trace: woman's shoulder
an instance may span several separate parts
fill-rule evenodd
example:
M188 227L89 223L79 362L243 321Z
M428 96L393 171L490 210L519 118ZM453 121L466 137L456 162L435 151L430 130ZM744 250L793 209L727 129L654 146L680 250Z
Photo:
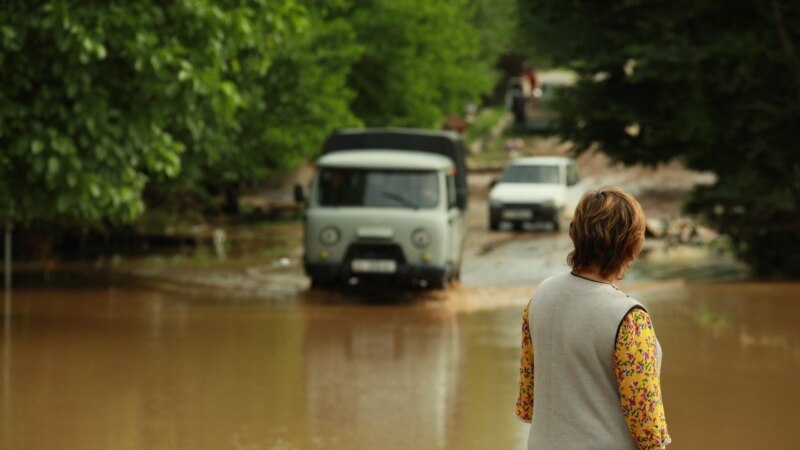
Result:
M608 296L606 303L611 307L621 313L620 317L624 317L636 311L641 311L647 313L645 306L635 298L616 288L614 289L618 292Z
M538 283L532 297L532 302L538 299L553 296L558 296L563 292L570 291L568 284L571 276L568 272L550 276Z
M569 283L573 277L568 271L561 273L549 276L539 283L537 289L544 288L551 288L563 286Z
M615 301L627 308L626 314L636 310L642 311L647 314L647 309L639 300L614 286L614 289L618 292L613 298Z

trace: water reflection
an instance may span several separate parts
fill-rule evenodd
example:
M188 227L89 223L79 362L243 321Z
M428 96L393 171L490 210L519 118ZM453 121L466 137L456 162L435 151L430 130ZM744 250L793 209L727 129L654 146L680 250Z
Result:
M8 277L5 281L4 297L3 322L2 377L2 414L3 412L2 424L3 448L10 448L9 436L10 432L10 419L12 414L10 397L12 392L11 377L11 346L12 342L11 337L11 320L12 314L11 291L11 287Z
M419 308L381 307L377 308L346 308L334 311L314 311L313 325L306 328L304 347L304 366L310 431L315 444L342 448L415 448L424 443L433 448L442 448L448 440L448 411L453 406L459 373L458 330L456 318L441 308ZM426 426L419 427L422 418Z
M343 297L317 302L308 297L298 305L178 296L139 288L94 288L82 290L24 290L14 293L14 315L4 314L3 347L3 448L18 449L198 449L281 448L290 449L523 448L528 428L512 415L518 361L520 301L526 295L517 288L461 288L441 298L421 298L375 305ZM665 352L663 382L667 414L673 438L682 448L791 448L795 442L790 432L798 412L800 389L795 381L800 365L800 308L797 284L757 284L735 283L691 284L669 283L630 289L650 307ZM512 297L514 306L486 308Z
M681 302L658 301L654 293L651 312L656 319L659 338L666 348L662 380L669 423L674 441L688 444L685 448L796 448L796 440L790 432L800 412L800 386L796 383L800 365L800 286L796 284L766 284L726 283L722 284L694 284L683 289ZM668 299L668 293L661 293L661 300Z

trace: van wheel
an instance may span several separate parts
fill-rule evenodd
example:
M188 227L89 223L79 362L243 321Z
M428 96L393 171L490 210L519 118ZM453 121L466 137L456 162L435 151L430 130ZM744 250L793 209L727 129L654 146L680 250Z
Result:
M561 225L559 219L554 219L552 222L552 228L554 232L556 232L560 231L561 227Z
M429 285L431 289L438 290L443 290L447 289L448 281L446 277L442 277L441 279L435 279L430 281Z
M311 277L311 279L310 288L315 289L323 289L331 286L333 284L330 280Z
M438 290L445 290L452 281L455 275L452 263L447 263L447 270L443 273L441 277L436 278L428 280L428 285L431 289Z
M490 221L489 225L489 229L492 231L496 231L499 230L499 222L497 221Z

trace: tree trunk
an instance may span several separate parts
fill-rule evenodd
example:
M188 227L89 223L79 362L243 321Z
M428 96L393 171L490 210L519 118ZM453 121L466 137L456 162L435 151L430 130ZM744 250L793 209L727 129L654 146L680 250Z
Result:
M238 188L234 187L227 187L225 190L225 200L223 208L223 212L229 215L235 216L239 215L240 211L238 199Z
M5 255L5 265L4 263L5 271L4 284L6 292L10 292L12 279L11 274L12 267L11 266L12 257L11 240L13 225L10 220L6 220L5 225L5 237L4 241Z

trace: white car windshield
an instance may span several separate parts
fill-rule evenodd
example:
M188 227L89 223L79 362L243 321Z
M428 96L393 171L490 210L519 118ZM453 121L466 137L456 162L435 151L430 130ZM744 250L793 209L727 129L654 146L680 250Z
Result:
M435 208L439 202L439 191L437 171L385 170L345 169L331 168L321 170L319 177L319 203L323 206L401 207L406 208Z
M504 183L529 183L556 184L560 184L559 170L558 166L550 165L512 165L505 170L500 181Z

